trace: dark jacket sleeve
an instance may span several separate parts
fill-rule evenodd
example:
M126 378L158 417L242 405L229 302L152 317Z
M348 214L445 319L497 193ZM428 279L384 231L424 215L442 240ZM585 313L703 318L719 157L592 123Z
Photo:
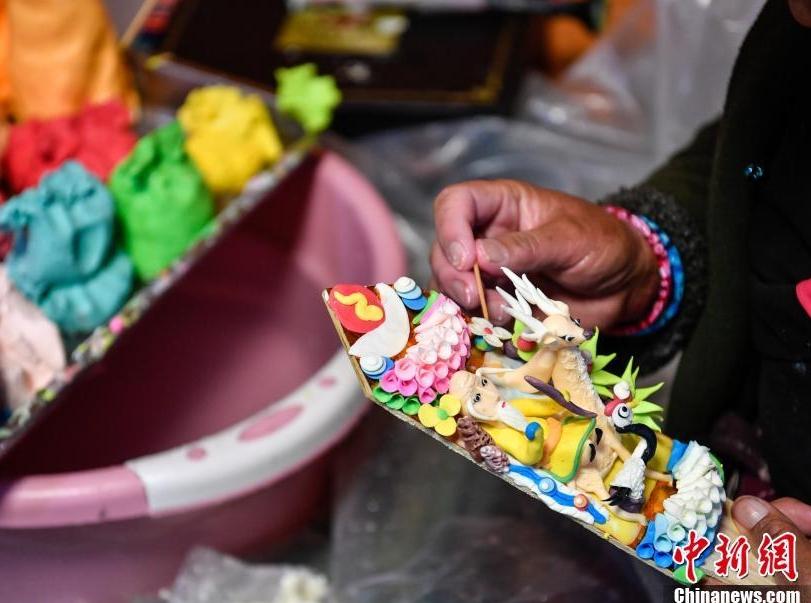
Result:
M691 143L679 152L638 186L620 191L602 200L601 203L621 206L636 214L646 216L655 222L672 240L680 254L685 274L685 292L679 311L664 328L647 336L607 337L601 348L616 351L623 357L633 356L643 373L653 371L667 363L686 344L701 313L705 301L707 281L706 214L718 126L717 120L702 128Z

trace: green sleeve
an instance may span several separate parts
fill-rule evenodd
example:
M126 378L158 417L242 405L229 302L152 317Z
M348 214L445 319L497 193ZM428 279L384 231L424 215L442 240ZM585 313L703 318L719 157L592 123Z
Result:
M707 201L709 197L709 188L720 119L704 125L689 144L674 155L663 165L654 171L643 184L673 198L686 209L697 227L706 234L706 225Z
M684 295L677 313L661 330L644 336L606 337L606 349L617 351L622 358L633 356L645 374L664 365L686 345L701 314L706 300L707 282L707 255L706 240L707 209L718 128L718 122L713 122L700 130L692 142L649 176L647 180L636 187L621 190L605 199L601 203L619 205L638 215L643 215L654 221L669 237L679 252L684 275Z

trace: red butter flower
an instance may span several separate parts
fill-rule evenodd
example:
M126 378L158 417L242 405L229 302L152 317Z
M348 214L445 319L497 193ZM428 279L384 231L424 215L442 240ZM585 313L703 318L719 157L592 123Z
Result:
M4 172L14 194L37 185L42 175L57 168L70 159L76 160L99 178L106 181L113 168L133 147L137 139L132 131L128 109L117 100L101 104L90 105L77 115L47 120L31 120L12 127L3 162Z

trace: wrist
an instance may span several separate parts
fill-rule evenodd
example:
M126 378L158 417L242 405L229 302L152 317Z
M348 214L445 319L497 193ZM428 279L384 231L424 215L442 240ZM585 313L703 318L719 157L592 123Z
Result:
M676 284L671 267L671 259L681 271L677 250L672 245L666 234L654 223L645 217L636 215L621 207L605 206L606 211L621 221L631 234L635 235L632 256L634 258L628 290L618 324L611 330L616 334L630 335L647 333L660 329L676 312L680 303L683 274L679 272L679 280ZM674 287L678 283L679 294L674 296Z
M642 233L628 224L624 224L634 238L636 244L634 268L629 290L619 320L619 324L636 324L641 322L650 314L653 307L659 298L662 287L662 279L659 262L653 249Z

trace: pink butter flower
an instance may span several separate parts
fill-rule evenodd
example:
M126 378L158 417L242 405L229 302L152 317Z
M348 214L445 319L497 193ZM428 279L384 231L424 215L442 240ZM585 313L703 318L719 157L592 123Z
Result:
M410 379L411 380L401 381L400 384L399 391L404 397L408 397L412 396L417 393L418 387L416 380Z
M437 392L432 388L428 387L429 388L420 388L418 392L419 399L422 404L429 404L433 402L437 396Z
M421 389L429 388L433 385L436 378L435 372L429 367L421 367L417 373L416 380Z
M391 369L385 373L380 380L380 386L383 391L390 393L394 393L398 391L400 387L400 381L397 377L395 373L394 369Z
M415 379L417 372L417 365L414 361L407 357L396 360L394 367L394 371L397 377L401 381L409 381Z

